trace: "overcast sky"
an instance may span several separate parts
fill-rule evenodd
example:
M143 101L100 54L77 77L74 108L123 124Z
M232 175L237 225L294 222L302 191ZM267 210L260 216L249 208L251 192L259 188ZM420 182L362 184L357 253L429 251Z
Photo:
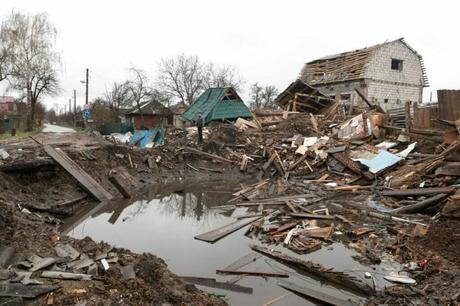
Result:
M5 18L14 8L30 12L47 12L59 32L57 47L62 56L63 64L61 75L63 91L59 97L45 99L48 106L58 103L62 105L68 101L73 89L77 89L77 103L84 104L84 85L79 82L84 79L85 67L90 69L90 100L103 94L113 81L121 81L127 78L127 68L134 65L145 70L154 80L158 61L163 57L173 56L182 52L199 56L202 60L235 66L245 81L243 97L247 97L249 85L255 82L266 85L276 85L281 91L297 77L304 62L327 55L355 49L402 37L423 56L431 87L425 89L425 101L429 99L429 93L438 89L460 89L460 43L457 38L459 29L458 16L460 6L457 1L304 1L242 1L238 0L228 1L173 0L163 1L91 1L1 0L0 18Z

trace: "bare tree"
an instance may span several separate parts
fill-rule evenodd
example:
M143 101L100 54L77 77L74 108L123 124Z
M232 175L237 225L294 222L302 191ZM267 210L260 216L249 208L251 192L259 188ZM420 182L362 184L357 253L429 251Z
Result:
M35 107L41 96L46 95L56 95L60 90L56 67L60 64L60 57L53 49L57 31L45 13L31 15L13 11L9 17L2 23L0 34L2 43L7 49L9 53L8 58L11 66L9 72L11 81L11 85L14 89L25 91L30 109L28 120L28 129L31 130L35 117Z
M151 98L151 89L148 84L148 78L144 71L134 67L130 67L130 71L133 75L133 79L127 82L127 86L130 98L133 102L135 102L141 117L141 127L144 127L145 125L144 119L140 105L143 102Z
M8 79L7 78L9 74L10 68L8 56L9 56L8 51L6 47L4 47L3 43L0 36L0 82L6 79Z
M238 73L235 67L231 66L226 66L216 67L214 63L209 63L206 67L205 73L206 77L205 78L205 88L220 87L232 87L239 92L243 83L242 79Z
M260 108L262 105L263 87L258 84L258 82L255 83L250 86L250 95L251 101L250 103L251 107L256 108Z
M130 82L126 81L121 83L114 82L110 90L106 90L105 97L106 101L108 101L110 107L118 112L122 108L131 106L132 102L130 98L130 90L129 83Z
M159 88L172 97L174 97L189 105L206 89L212 87L217 87L232 86L239 90L243 82L241 78L237 73L235 68L230 66L217 67L212 63L205 63L201 62L198 56L192 56L181 54L177 56L160 60L158 67L159 74L157 81Z
M183 54L178 55L178 56L161 60L159 64L159 69L158 84L163 90L171 95L176 97L181 101L187 104L191 104L204 87L205 75L204 65L202 64L197 56L187 56Z
M264 87L262 95L263 102L263 106L266 107L270 107L275 108L277 107L274 103L275 98L277 97L279 93L277 88L276 87L272 85L269 85Z
M251 107L257 108L264 107L268 107L275 108L277 107L274 103L275 98L278 96L278 90L274 85L263 86L259 85L256 81L256 83L252 84L250 89Z

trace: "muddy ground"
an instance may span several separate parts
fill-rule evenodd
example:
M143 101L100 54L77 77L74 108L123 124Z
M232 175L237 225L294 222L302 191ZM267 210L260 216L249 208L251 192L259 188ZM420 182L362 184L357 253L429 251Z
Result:
M93 258L106 250L110 247L103 243L96 243L89 238L78 240L60 235L60 219L67 217L80 208L98 204L94 199L87 197L69 206L56 208L55 205L86 194L69 174L55 166L30 171L7 173L0 172L0 245L13 247L17 253L14 263L33 255L56 257L53 247L59 244L70 244L79 252ZM99 274L94 281L44 281L45 284L58 284L61 288L50 294L45 294L35 299L25 299L26 304L35 305L205 305L222 305L226 304L223 300L197 289L194 285L186 284L169 271L164 261L152 254L135 254L127 250L114 248L110 251L117 254L118 260L107 272L99 266ZM107 179L107 170L122 166L126 167L134 179L132 190L144 190L154 183L172 182L198 176L208 180L220 172L198 173L186 166L180 167L174 165L174 170L163 167L153 170L148 168L142 158L145 154L139 151L117 146L79 134L68 135L38 135L37 139L41 142L58 144L84 169L116 197L122 196ZM29 139L5 144L11 153L15 147L22 149L20 160L30 160L47 157L40 146ZM125 279L120 273L119 266L133 265L136 279ZM128 152L134 165L131 170L127 156ZM39 278L39 272L35 272L31 278ZM9 298L0 298L0 303L6 302ZM88 153L84 155L80 153L83 148ZM203 164L200 160L194 166Z
M89 238L78 240L60 234L60 220L69 216L79 209L98 204L90 197L85 197L86 193L69 174L52 163L31 171L0 173L0 245L14 247L17 255L13 264L33 255L56 257L54 247L58 244L69 244L81 253L93 259L109 250L117 259L106 272L98 263L98 274L92 281L68 281L39 279L46 284L58 284L61 288L51 293L42 295L35 299L25 299L26 304L39 305L225 305L225 301L202 291L192 285L186 284L169 271L164 261L152 254L136 254L124 249L111 249L107 244L94 242ZM398 224L396 233L389 234L385 227L393 224L363 216L359 207L344 205L346 201L364 203L371 192L363 191L346 195L338 194L344 208L340 209L340 213L352 222L363 224L373 224L374 234L357 238L346 235L334 236L333 241L342 243L362 255L355 260L371 265L374 258L389 253L395 261L403 264L424 262L411 274L417 281L417 285L412 287L397 285L389 286L369 300L369 305L456 305L458 299L460 272L459 252L460 248L460 220L441 218L430 219L430 216L420 216L420 220L430 225L426 233L414 234L414 224ZM123 197L108 179L109 170L123 167L132 178L129 188L132 192L142 192L151 188L152 184L182 182L190 178L208 180L225 177L260 178L261 172L251 167L243 176L236 166L215 162L196 156L176 152L174 143L164 147L145 150L115 145L96 136L75 133L54 135L42 134L35 137L38 142L59 146L76 162L108 191L117 198ZM19 161L49 158L38 143L29 138L2 143L3 147L17 155ZM289 194L300 191L296 186L284 186L274 182L275 194ZM131 265L134 269L137 278L127 279L121 275L119 268ZM152 156L156 161L157 167L149 167L145 157ZM341 224L335 230L346 232L350 229L346 224ZM71 205L58 205L68 201L82 198ZM208 142L208 151L215 151L212 142ZM39 278L40 272L34 272L33 278ZM0 303L8 299L0 297ZM321 193L321 188L312 191Z

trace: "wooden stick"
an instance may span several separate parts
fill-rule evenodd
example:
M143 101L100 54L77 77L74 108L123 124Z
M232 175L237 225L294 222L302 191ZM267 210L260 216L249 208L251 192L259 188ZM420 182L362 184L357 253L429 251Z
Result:
M216 273L228 274L241 275L241 274L246 275L256 276L273 277L279 277L288 278L289 274L288 273L280 272L264 272L245 270L234 270L220 269L216 269Z

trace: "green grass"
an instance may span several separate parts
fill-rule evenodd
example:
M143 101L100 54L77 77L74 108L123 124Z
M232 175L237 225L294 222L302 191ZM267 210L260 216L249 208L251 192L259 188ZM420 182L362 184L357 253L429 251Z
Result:
M20 131L16 132L16 136L11 136L11 134L9 131L3 134L0 134L0 140L4 140L18 138L32 136L39 132L38 131L34 131L24 132Z

